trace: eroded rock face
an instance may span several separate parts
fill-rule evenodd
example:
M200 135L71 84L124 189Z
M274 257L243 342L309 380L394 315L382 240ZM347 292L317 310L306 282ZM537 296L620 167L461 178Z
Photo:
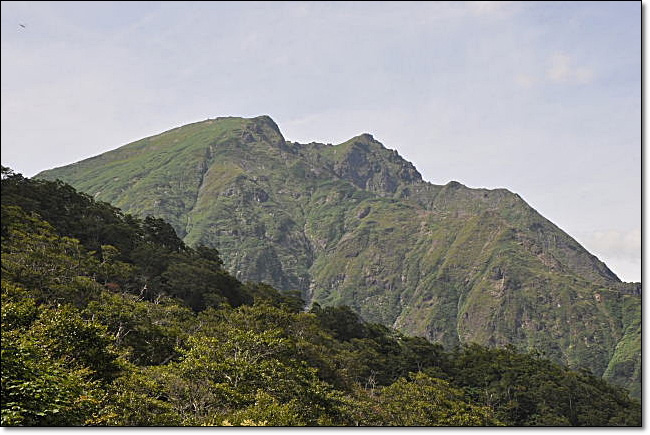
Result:
M382 144L375 140L371 135L363 134L341 145L341 151L332 165L333 172L342 179L350 181L359 188L376 193L382 196L395 193L400 184L410 184L423 181L421 176L412 164L402 159L396 151L385 149Z
M531 208L517 195L506 190L471 189L452 181L442 187L425 182L413 165L365 133L339 145L288 143L270 118L221 118L184 126L78 163L39 174L46 179L58 178L136 215L154 215L169 221L189 245L201 244L218 248L228 269L239 279L265 282L284 290L301 290L308 302L316 301L323 305L348 304L368 321L379 322L451 346L468 342L496 345L511 343L522 348L537 348L548 356L574 366L584 366L623 385L640 385L640 284L622 283L607 267L566 234Z

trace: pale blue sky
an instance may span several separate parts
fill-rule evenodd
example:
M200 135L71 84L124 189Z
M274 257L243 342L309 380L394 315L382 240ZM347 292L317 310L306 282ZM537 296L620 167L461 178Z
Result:
M28 176L52 167L68 164L180 125L214 117L271 115L288 140L338 143L365 131L415 164L426 180L442 185L453 179L472 187L504 187L520 194L527 202L598 256L623 280L641 280L641 73L641 2L367 2L311 3L289 2L111 3L1 2L2 163Z

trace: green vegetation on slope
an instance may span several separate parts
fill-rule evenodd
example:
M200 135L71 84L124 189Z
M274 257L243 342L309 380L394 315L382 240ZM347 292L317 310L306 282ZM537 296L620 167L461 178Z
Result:
M143 218L150 215L167 220L188 246L207 246L220 250L225 269L241 280L261 281L278 288L299 291L309 304L350 306L367 321L378 322L443 344L448 348L473 342L491 346L511 344L522 350L537 350L556 361L576 368L583 367L627 387L639 398L640 377L640 358L640 312L629 309L640 305L640 289L624 284L601 262L513 193L503 190L470 189L454 181L440 187L423 181L414 166L365 133L338 145L292 143L284 140L276 124L267 116L252 119L218 118L180 127L87 160L39 174L39 178L63 180L78 189Z
M449 351L422 338L407 336L379 324L365 323L349 307L322 307L316 303L308 313L298 296L280 292L262 283L242 283L226 272L215 249L187 247L163 220L134 218L105 203L100 203L62 183L26 179L3 167L2 192L2 376L1 420L2 426L189 426L230 425L257 426L342 425L353 426L613 425L640 426L640 404L628 398L626 392L584 372L576 372L531 354L517 353L513 348L489 349L476 345ZM91 232L73 222L95 222Z

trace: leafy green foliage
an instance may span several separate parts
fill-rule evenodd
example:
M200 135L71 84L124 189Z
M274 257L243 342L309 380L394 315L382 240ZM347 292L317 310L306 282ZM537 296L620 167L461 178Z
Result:
M165 394L164 389L159 380L149 374L147 369L127 365L123 374L108 387L107 393L110 398L92 423L97 425L120 426L179 426L183 424L182 418L168 401Z
M389 386L382 389L379 394L379 410L382 420L391 422L391 425L400 426L475 426L500 425L499 421L494 418L489 408L472 405L463 401L463 394L461 390L453 388L449 383L443 380L430 377L422 373L411 374L410 379L401 378Z
M113 244L121 253L120 262L135 258L141 274L131 290L137 293L147 284L146 295L152 300L165 284L163 275L172 261L168 253L184 249L172 235L171 227L189 247L210 246L223 253L224 269L240 280L260 281L280 289L299 291L308 304L334 307L345 304L367 321L393 326L405 334L421 336L450 348L472 342L490 346L512 344L523 350L538 349L553 360L577 368L582 367L628 388L636 398L640 396L640 342L638 314L635 321L625 320L626 304L640 306L640 292L628 290L604 264L527 204L519 196L503 189L471 189L453 181L443 186L426 183L413 165L366 133L336 145L288 143L270 117L224 118L205 120L134 142L99 156L39 174L38 179L63 180L102 201L107 201L148 221L137 223L118 216L104 205L77 198L63 183L57 184L58 200L40 199L53 188L35 182L33 194L17 195L10 185L6 193L29 212L38 205L47 209L44 219L81 241L88 249L99 252L100 244ZM192 306L196 311L234 297L194 282ZM174 282L164 290L188 299ZM143 244L148 235L158 239L158 245ZM173 282L179 271L171 269L167 275ZM150 217L166 219L170 228ZM138 237L128 237L134 228Z
M60 310L43 305L37 306L26 290L2 280L2 425L54 426L87 424L100 409L104 394L100 381L108 383L117 372L116 355L110 347L102 325L86 322L80 317L78 311L70 306L65 306Z
M252 298L239 282L222 269L222 262L216 249L202 247L190 249L176 235L172 227L161 219L150 217L141 220L128 215L105 203L97 202L87 195L78 193L70 186L63 183L28 179L6 170L2 183L2 233L6 259L3 263L3 269L18 281L54 295L63 301L84 305L92 296L87 294L84 300L70 301L56 292L62 285L67 287L72 281L78 288L87 287L86 292L97 294L97 287L82 278L88 276L114 289L121 289L153 301L163 295L179 298L195 310L226 303L237 305L252 302ZM54 282L32 282L48 277ZM47 223L30 213L36 213Z
M455 353L453 360L454 364L450 371L456 383L464 387L473 401L494 409L497 416L503 421L516 426L557 425L591 426L626 425L640 425L640 407L638 402L631 402L622 388L609 385L602 380L584 371L570 371L548 360L542 359L533 354L518 353L512 348L489 349L476 345L471 345Z
M23 210L16 206L2 207L3 236L2 240L3 246L2 273L7 279L36 290L40 301L48 300L63 303L83 304L101 288L87 278L94 264L93 260L76 239L57 236L51 226L34 216L27 215Z
M90 379L89 373L85 370L71 369L62 358L57 359L40 349L39 342L32 337L20 337L15 331L2 334L2 426L44 426L83 425L92 415L101 399L102 392Z
M84 317L92 319L106 325L107 331L113 338L115 343L123 352L127 360L138 365L156 365L165 363L180 357L177 347L186 340L193 326L194 317L190 309L174 300L164 297L158 299L156 304L141 300L135 296L128 294L118 294L105 291L95 300L89 303L83 313Z
M353 310L345 306L323 307L315 304L308 313L298 293L282 293L263 283L241 282L225 271L216 249L186 247L160 219L140 220L82 198L62 184L30 181L3 169L3 193L6 180L14 191L2 203L2 426L169 426L240 425L244 426L355 425L388 426L578 425L640 425L640 406L623 391L585 372L577 372L532 354L517 353L513 348L491 349L475 345L451 352L420 337L410 337L382 325L364 322ZM40 203L35 192L46 192L63 204L77 204L80 213L92 214L83 207L108 212L95 224L95 234L107 235L116 224L123 230L121 241L102 236L80 239L62 229L73 221L75 215L49 211L50 201ZM10 199L32 198L32 209L27 211ZM630 329L635 328L634 313L628 313ZM41 220L48 212L55 223Z

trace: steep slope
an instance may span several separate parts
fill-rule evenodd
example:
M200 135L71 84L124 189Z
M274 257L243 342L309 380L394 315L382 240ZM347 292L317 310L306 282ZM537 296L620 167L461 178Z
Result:
M640 340L639 321L640 287L624 285L607 267L566 234L531 208L517 195L505 190L470 189L454 181L440 187L424 181L413 165L366 133L336 146L286 142L275 123L267 116L252 119L218 118L177 128L78 163L41 173L38 177L61 180L136 215L152 215L166 219L189 246L201 244L218 248L228 269L240 279L263 281L282 289L299 289L310 303L350 305L368 321L379 322L450 346L471 342L494 345L511 343L524 348L536 348L555 359L573 366L583 366L628 386L639 382Z
M66 183L27 179L3 166L1 183L2 287L2 402L0 422L3 426L201 426L219 424L307 425L390 426L463 426L486 425L529 426L641 426L641 406L623 390L584 372L571 370L532 353L520 353L511 348L490 349L475 345L449 350L418 337L410 337L382 325L363 322L349 307L314 307L306 313L300 295L283 293L261 283L243 284L225 272L214 248L188 248L165 221L149 217L141 220L79 192Z

